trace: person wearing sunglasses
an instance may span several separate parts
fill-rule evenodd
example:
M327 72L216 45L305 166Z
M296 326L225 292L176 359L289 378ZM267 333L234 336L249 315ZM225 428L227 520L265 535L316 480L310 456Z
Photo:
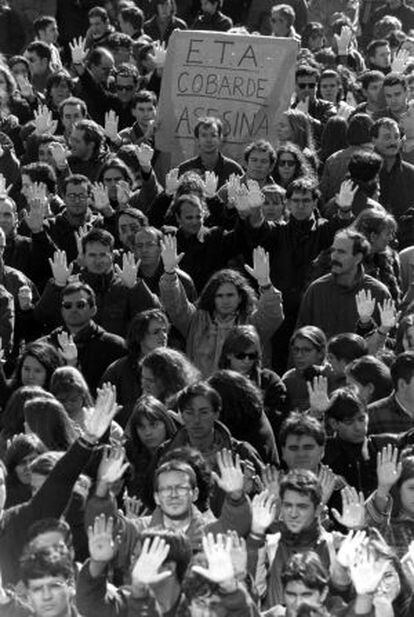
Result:
M272 174L274 181L285 190L292 181L300 177L310 177L314 176L314 172L306 157L299 147L289 141L277 148L276 155L276 162Z

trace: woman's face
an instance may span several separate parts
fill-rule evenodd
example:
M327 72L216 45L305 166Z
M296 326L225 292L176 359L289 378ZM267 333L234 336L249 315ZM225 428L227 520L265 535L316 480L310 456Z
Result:
M117 187L120 181L125 180L124 176L120 170L116 168L108 168L104 173L102 179L105 186L108 190L108 195L111 200L117 200Z
M279 195L273 193L272 196L266 195L265 191L265 200L262 206L263 215L267 221L280 221L283 217L285 205L282 199Z
M254 345L244 350L244 351L232 354L228 354L229 369L237 372L247 376L250 374L254 366L258 359L258 354L257 350Z
M152 319L149 323L147 332L144 336L141 342L141 350L144 355L157 348L162 347L166 347L168 338L168 330L167 325L163 322L157 319Z
M63 79L62 81L53 86L50 91L51 98L53 103L56 107L60 105L61 102L70 96L71 92L69 86Z
M414 478L411 478L402 483L400 490L400 496L401 504L404 510L411 515L414 515Z
M296 157L290 153L284 152L279 155L277 163L277 170L281 179L285 185L289 183L294 177L296 169Z
M240 303L240 296L236 287L233 283L224 283L218 287L215 296L215 310L219 317L224 318L228 317L236 313Z
M30 466L33 461L37 458L37 453L32 453L23 458L21 462L15 467L16 476L21 483L26 485L30 485L31 481L31 475Z
M378 233L372 233L370 237L371 248L373 253L379 253L385 251L394 238L394 232L392 228L387 227Z
M35 358L31 356L27 356L24 360L22 364L21 371L21 377L22 385L35 385L43 387L45 385L47 374L45 367Z
M156 379L151 369L147 368L146 366L142 366L141 373L141 386L143 394L150 394L157 398L161 397L161 389L160 384L158 379Z
M289 120L283 113L277 125L277 136L280 142L293 141L293 132Z
M359 382L351 375L346 375L346 384L354 388L358 396L366 405L372 402L372 395L373 389L372 384L363 385Z
M68 414L70 418L74 419L78 417L82 412L84 404L84 397L80 392L74 391L72 392L56 393L55 396L58 401L63 405Z
M167 438L167 433L165 424L160 420L151 421L144 417L140 420L140 424L137 427L137 431L139 438L143 444L148 450L153 451L157 449Z
M392 561L390 560L386 560L387 564L385 571L375 593L377 595L381 597L385 597L391 601L391 602L395 600L399 594L401 590L401 584L399 575Z
M296 337L292 344L292 353L294 366L298 371L302 372L307 368L313 365L317 365L321 363L323 359L321 353L308 339L300 337Z
M335 77L326 77L321 80L320 84L320 88L321 98L328 101L335 103L337 102L337 100L339 89L338 82Z

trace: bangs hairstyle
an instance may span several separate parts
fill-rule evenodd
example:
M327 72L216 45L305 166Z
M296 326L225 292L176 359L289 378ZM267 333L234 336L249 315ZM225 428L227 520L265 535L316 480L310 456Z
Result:
M230 365L228 355L242 353L254 346L257 355L254 366L255 368L261 366L262 356L262 350L259 336L254 326L250 325L242 325L231 328L224 342L221 353L218 366L221 369L227 369Z
M89 388L81 372L73 366L65 366L63 367L59 367L54 373L51 380L50 389L51 393L56 397L60 394L71 394L75 393L83 396L83 405L87 407L93 407L93 400L89 390Z
M360 413L367 414L367 410L365 405L353 388L349 387L345 387L343 388L339 388L333 392L328 409L326 411L326 416L341 422L345 420L350 420Z
M128 354L132 359L137 359L141 354L141 342L148 332L151 321L160 321L166 328L169 333L170 325L167 315L160 309L148 309L135 315L130 324L126 339Z
M292 491L308 497L310 498L315 508L321 504L322 500L322 488L317 476L311 471L303 469L304 470L297 470L291 471L282 478L280 485L280 499L283 501L284 496L287 491Z
M177 406L181 414L191 403L192 399L198 397L202 397L208 400L215 413L220 414L222 407L222 402L219 393L207 382L200 381L192 385L187 386L179 392L177 399Z
M238 310L239 314L242 319L246 319L253 311L257 303L257 299L254 291L245 278L240 273L235 270L229 269L223 269L212 275L201 292L197 305L198 309L207 311L213 317L215 310L215 296L220 286L224 284L231 284L235 286L240 298L240 304Z
M163 422L167 429L169 429L167 425L172 423L169 418L166 406L152 395L142 395L137 401L134 407L128 423L130 431L142 426L142 420L145 419L152 423L159 421Z

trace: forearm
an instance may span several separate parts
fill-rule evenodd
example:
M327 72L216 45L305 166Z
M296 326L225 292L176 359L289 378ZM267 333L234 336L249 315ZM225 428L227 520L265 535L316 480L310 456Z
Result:
M80 613L89 617L127 617L127 602L125 596L118 591L112 591L107 595L106 565L101 573L94 576L91 572L91 560L88 560L83 566L77 580L76 593L76 597L77 607Z

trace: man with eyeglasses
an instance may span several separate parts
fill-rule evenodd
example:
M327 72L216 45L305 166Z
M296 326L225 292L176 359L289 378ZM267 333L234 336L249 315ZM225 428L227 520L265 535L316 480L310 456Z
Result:
M295 84L296 100L293 107L300 109L306 113L311 117L314 135L317 141L320 139L323 127L329 119L337 114L336 108L332 102L326 101L316 97L316 93L317 85L320 77L318 69L307 65L302 64L296 69L295 80Z
M124 339L117 335L107 331L93 320L97 313L97 306L95 293L90 286L82 282L72 282L59 291L61 302L61 316L64 325L53 330L44 340L52 345L57 349L61 349L60 342L63 332L72 337L77 349L77 355L73 362L82 373L91 391L95 393L105 369L113 362L126 354L126 345Z

